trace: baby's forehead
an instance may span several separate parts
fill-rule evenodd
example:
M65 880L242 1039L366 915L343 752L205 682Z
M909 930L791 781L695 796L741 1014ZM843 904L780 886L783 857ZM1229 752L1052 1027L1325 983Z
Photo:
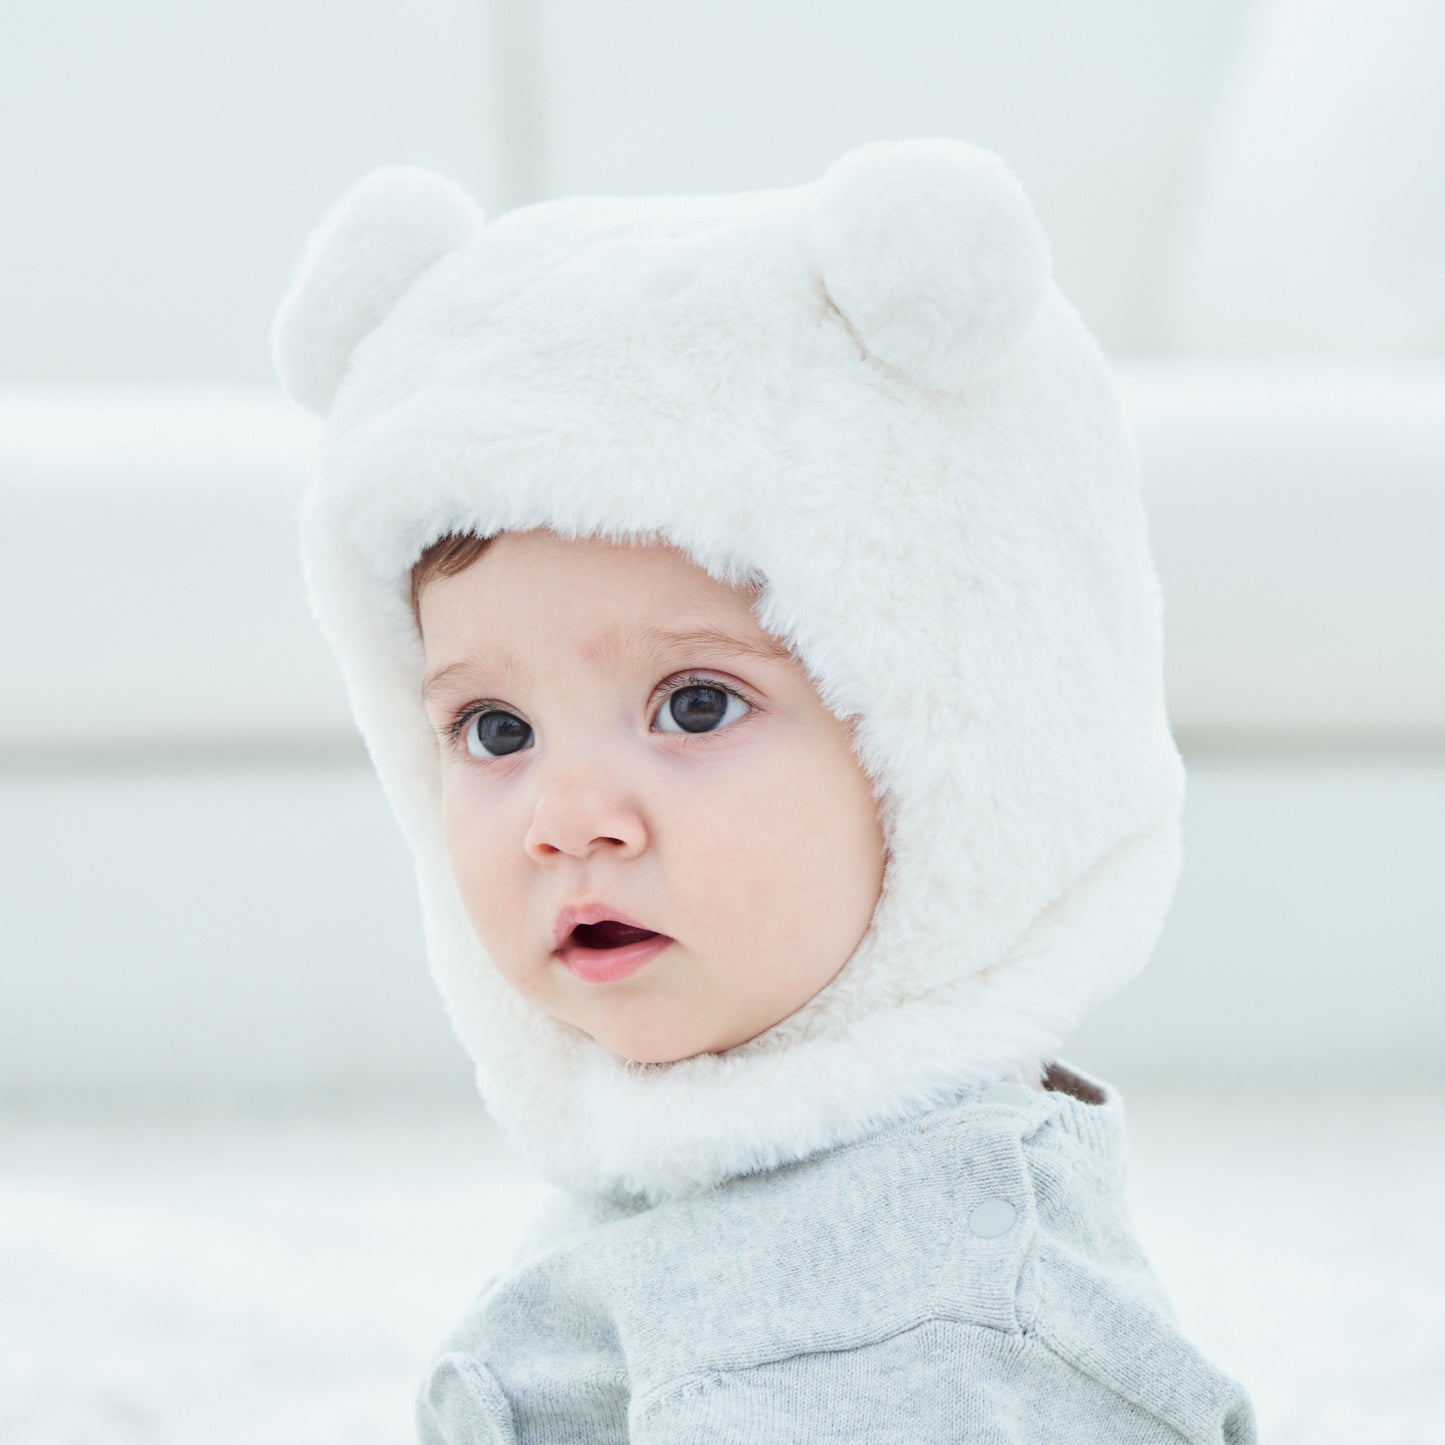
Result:
M439 674L464 670L465 659L482 659L489 672L522 681L539 665L575 665L602 674L628 674L651 662L797 666L800 659L787 642L763 627L755 610L762 588L755 576L736 584L714 576L672 543L618 541L603 537L566 538L540 529L525 533L498 533L461 572L432 579L423 594L423 633L429 666L428 685Z
M502 532L489 539L484 550L466 570L476 572L477 587L496 593L533 598L535 605L564 602L557 614L580 629L597 622L626 620L635 629L649 631L723 624L762 636L765 632L755 611L766 584L754 568L709 569L671 540L598 535L564 536L544 527L525 532Z

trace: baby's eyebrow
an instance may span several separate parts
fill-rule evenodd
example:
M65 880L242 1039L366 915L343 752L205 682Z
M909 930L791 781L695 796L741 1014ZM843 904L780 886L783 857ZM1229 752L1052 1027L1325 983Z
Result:
M669 629L650 627L639 631L637 639L658 649L669 646L693 646L710 648L731 654L753 656L766 660L779 661L792 661L793 653L766 634L754 640L739 639L716 628Z
M604 646L605 655L615 658L621 654L646 646L654 656L666 649L687 648L702 648L730 655L750 656L769 661L792 661L795 657L787 648L766 634L757 639L740 639L717 628L706 627L671 629L652 626L636 630L619 642L617 633L609 634ZM477 670L477 664L466 658L442 665L424 678L421 693L423 700L429 700L441 684L454 676ZM526 676L527 668L510 657L501 657L489 664L489 670L506 683Z

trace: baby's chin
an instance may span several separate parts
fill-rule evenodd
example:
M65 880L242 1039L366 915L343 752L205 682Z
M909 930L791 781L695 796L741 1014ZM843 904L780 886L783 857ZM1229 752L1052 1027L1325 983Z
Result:
M601 1045L620 1060L631 1065L663 1068L708 1055L721 1056L760 1036L780 1022L766 1002L757 1000L750 1009L739 1000L724 1001L652 984L641 976L613 983L580 986L568 979L559 989L557 970L545 969L524 978L506 974L507 981L536 1008Z
M662 1068L706 1055L725 1052L727 1047L714 1044L680 1040L673 1038L620 1038L591 1034L593 1038L626 1063Z
M755 1028L735 1029L731 1034L689 1026L665 1028L624 1028L596 1026L583 1031L627 1063L662 1068L706 1055L722 1055L757 1036L762 1031Z

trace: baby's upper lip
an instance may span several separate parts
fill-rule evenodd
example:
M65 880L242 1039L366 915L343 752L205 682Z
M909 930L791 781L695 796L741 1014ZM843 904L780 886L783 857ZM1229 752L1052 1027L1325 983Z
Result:
M632 927L652 931L649 926L640 922L612 904L602 901L584 901L565 906L558 915L554 930L554 951L560 951L576 926L610 920Z

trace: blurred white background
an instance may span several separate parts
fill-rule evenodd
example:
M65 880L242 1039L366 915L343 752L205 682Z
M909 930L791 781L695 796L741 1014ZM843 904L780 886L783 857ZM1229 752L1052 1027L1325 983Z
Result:
M1435 1441L1445 1410L1445 1250L1433 1223L1445 1199L1445 989L1445 10L1432 0L916 0L911 4L606 0L260 0L248 7L59 0L10 10L0 31L0 602L0 1438L9 1443L409 1439L410 1392L442 1331L506 1251L539 1188L493 1134L427 976L409 863L302 600L293 510L316 433L270 378L266 332L307 234L342 191L373 165L413 162L451 174L494 213L560 193L702 191L800 184L862 140L948 133L997 149L1024 182L1052 239L1056 276L1114 362L1138 433L1165 608L1168 695L1189 775L1184 878L1153 964L1068 1040L1063 1056L1120 1087L1130 1115L1140 1236L1199 1343L1255 1394L1262 1438L1290 1445Z

